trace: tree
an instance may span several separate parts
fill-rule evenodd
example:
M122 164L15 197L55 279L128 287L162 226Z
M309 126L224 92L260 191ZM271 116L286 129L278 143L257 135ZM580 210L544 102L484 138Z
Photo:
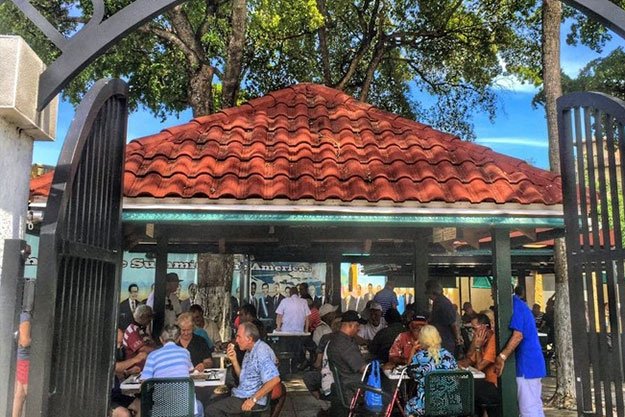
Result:
M524 52L523 14L531 0L422 1L404 0L272 0L190 0L147 25L128 37L84 71L63 93L74 103L79 102L86 89L94 80L104 76L122 76L130 82L132 108L143 105L161 117L191 107L197 117L235 104L242 99L261 95L296 82L311 81L337 88L384 109L425 122L468 139L473 137L472 115L479 109L494 119L496 108L495 96L491 88L497 77L503 73L501 58L513 65ZM10 3L0 4L0 32L21 34L48 62L58 53L31 24L25 21ZM89 17L91 2L87 0L31 1L63 33L70 33L86 20L71 15L77 6ZM126 5L131 0L106 0L107 13L111 13ZM415 91L423 92L425 98L420 101L414 99Z
M550 400L551 404L559 408L572 408L576 407L575 396L575 376L573 362L573 353L567 266L566 259L566 247L564 238L557 238L554 244L554 263L556 287L555 315L555 333L556 355L557 381L555 394ZM562 19L562 4L557 0L542 0L542 68L543 84L548 131L550 170L560 173L559 141L556 100L562 95L560 59L560 27Z

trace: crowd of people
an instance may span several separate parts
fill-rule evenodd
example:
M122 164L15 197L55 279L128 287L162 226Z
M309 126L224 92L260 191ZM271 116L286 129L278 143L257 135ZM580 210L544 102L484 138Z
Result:
M280 361L274 345L267 341L268 331L302 334L302 338L288 339L298 368L304 371L303 380L310 393L319 400L330 400L337 397L336 387L328 384L330 362L339 371L345 402L349 404L369 360L379 360L385 370L408 365L413 389L409 398L405 398L405 410L415 417L424 413L424 376L435 370L472 367L484 373L484 379L475 379L475 401L480 416L490 411L484 407L499 403L497 384L508 357L515 353L520 416L543 416L540 395L541 379L546 372L536 326L543 323L522 299L522 289L517 289L513 299L514 312L509 326L513 334L507 345L497 352L493 310L475 312L470 303L463 304L461 316L436 280L427 281L424 290L431 303L429 311L419 311L414 303L403 304L403 314L398 311L399 301L392 281L388 280L383 288L367 297L361 310L349 309L352 299L343 299L345 310L331 304L324 293L317 295L305 283L289 288L288 297L277 294L269 295L269 284L261 285L262 295L256 298L253 286L250 299L240 307L232 322L233 338L227 340L215 339L216 325L207 319L201 306L196 304L184 306L173 293L179 281L175 274L167 274L167 310L171 312L160 337L156 342L150 333L153 312L148 299L146 304L137 301L134 285L128 288L129 296L120 308L115 387L112 394L113 416L135 415L139 407L136 398L123 396L118 384L130 374L141 372L142 378L183 376L213 367L212 353L222 348L232 366L226 382L232 395L217 394L213 388L196 390L196 415L225 416L264 406L270 401L272 417L279 416L286 394L286 389L280 378ZM322 401L320 414L339 415L345 410L329 410L327 402ZM129 310L133 319L128 324L120 319ZM359 308L360 300L353 300L352 307Z

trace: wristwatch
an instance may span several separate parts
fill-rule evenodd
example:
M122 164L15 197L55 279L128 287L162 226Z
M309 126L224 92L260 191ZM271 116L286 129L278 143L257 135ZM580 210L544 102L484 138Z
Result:
M253 396L252 395L251 399L255 405L256 403L257 405L257 399Z

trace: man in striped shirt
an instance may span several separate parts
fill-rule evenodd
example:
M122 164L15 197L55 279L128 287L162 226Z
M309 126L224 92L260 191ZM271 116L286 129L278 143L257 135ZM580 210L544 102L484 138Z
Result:
M380 305L382 310L382 316L384 316L389 308L397 308L398 302L397 296L394 291L394 283L389 279L386 283L384 289L378 292L374 297L374 301Z
M145 365L141 374L141 379L144 380L152 378L171 378L188 377L194 368L192 364L189 351L184 348L177 345L176 344L180 337L180 328L176 325L166 325L160 337L163 347L150 353L147 357ZM195 405L194 412L196 417L204 416L203 406L199 401L195 400Z

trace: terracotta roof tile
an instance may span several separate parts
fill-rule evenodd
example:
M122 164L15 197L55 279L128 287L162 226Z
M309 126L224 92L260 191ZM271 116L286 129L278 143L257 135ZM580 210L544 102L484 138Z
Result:
M533 167L521 160L496 153L486 147L465 141L422 124L380 110L352 98L340 91L313 84L299 84L250 101L238 107L224 110L131 142L126 146L125 195L131 197L233 198L290 199L339 200L344 201L445 202L545 204L552 205L561 203L561 181L558 175ZM45 182L52 179L44 176L31 181L31 195L46 195Z

